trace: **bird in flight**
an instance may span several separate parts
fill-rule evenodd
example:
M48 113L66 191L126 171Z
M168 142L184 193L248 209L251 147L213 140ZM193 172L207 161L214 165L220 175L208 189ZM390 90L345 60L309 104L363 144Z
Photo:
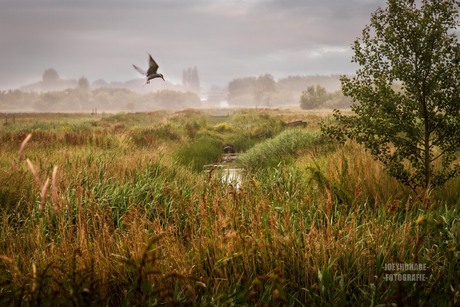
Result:
M162 78L164 82L165 81L163 75L158 73L157 72L157 71L159 67L150 54L149 55L149 67L147 71L144 70L140 68L133 64L133 66L136 70L147 78L146 83L147 84L149 84L151 79L158 78Z

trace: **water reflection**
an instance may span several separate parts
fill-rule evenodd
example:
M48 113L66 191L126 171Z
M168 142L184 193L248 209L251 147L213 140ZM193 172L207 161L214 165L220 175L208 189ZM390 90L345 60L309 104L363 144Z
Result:
M243 169L239 168L228 168L222 170L222 174L221 178L223 183L233 186L235 189L239 189L241 185L242 181Z

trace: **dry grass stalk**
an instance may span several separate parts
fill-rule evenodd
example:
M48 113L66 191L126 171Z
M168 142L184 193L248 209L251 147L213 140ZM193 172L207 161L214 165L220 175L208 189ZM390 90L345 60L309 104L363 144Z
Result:
M31 139L32 135L30 132L25 139L23 141L20 148L18 156L18 160L19 162L22 161L24 154L25 148L30 139Z
M57 192L57 188L56 184L57 176L58 166L54 166L53 168L51 184L51 196L52 202L54 205L54 210L57 211L59 210L58 196Z
M35 169L34 165L32 163L29 159L26 159L27 164L33 175L34 179L38 186L41 186L41 183L36 170Z
M37 287L37 273L36 264L34 263L32 263L32 292L35 292Z
M50 182L50 180L51 179L47 178L43 186L42 185L41 194L41 200L40 206L39 208L41 212L44 209L44 205L46 200L46 196Z

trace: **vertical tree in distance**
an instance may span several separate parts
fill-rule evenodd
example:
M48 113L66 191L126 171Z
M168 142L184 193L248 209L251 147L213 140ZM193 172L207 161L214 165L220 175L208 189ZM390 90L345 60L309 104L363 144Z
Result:
M199 95L200 91L200 81L198 71L196 66L193 68L188 68L183 70L183 74L182 81L183 85L186 89L191 91Z
M200 81L197 68L196 65L192 70L191 75L191 79L190 81L192 90L196 93L199 94L200 92Z
M372 15L370 24L363 29L362 38L356 40L353 46L354 56L352 60L360 66L354 77L341 77L343 92L354 100L352 108L354 115L347 117L336 110L334 116L337 120L338 126L324 126L323 131L343 141L346 136L365 146L378 160L382 161L390 174L414 190L418 195L442 184L460 173L460 165L456 154L460 147L460 48L458 40L459 18L459 1L453 0L388 0L386 9L379 9Z

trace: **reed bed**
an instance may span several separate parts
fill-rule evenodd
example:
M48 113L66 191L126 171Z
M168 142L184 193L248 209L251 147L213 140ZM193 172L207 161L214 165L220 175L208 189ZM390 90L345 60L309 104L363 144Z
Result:
M439 191L433 192L425 203L420 203L403 187L385 174L384 170L358 145L351 143L341 146L330 144L321 138L316 129L284 130L283 125L267 126L268 121L283 121L282 113L253 110L234 114L221 120L232 129L215 128L220 122L209 122L205 113L194 111L176 114L165 113L117 115L116 122L123 125L115 129L105 124L116 119L99 118L90 128L74 131L77 142L66 141L61 126L49 126L40 134L29 123L11 130L5 127L0 132L2 140L9 139L0 154L0 305L118 305L289 305L458 305L460 301L459 251L460 221L458 193L460 181L454 180ZM210 154L189 146L201 142L204 136L224 142L240 134L259 136L254 147L245 154L258 157L260 148L274 148L278 146L286 149L278 163L266 164L251 160L239 189L224 184L218 176L197 170L195 164L179 159L184 156L198 159ZM424 281L389 281L388 264L423 263L426 270L402 270L397 273L424 273ZM251 125L238 126L240 118L252 118ZM100 144L92 140L94 134L100 139Z

